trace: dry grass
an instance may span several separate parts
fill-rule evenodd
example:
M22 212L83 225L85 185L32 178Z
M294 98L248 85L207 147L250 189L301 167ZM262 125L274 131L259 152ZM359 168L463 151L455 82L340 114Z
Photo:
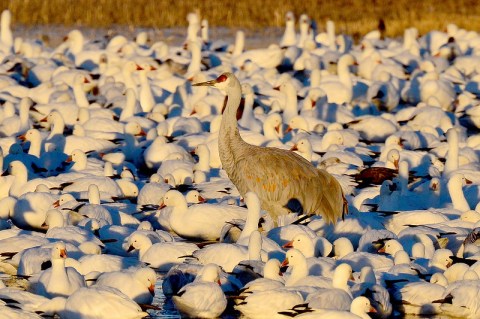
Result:
M70 26L107 27L114 25L161 28L185 26L187 13L196 10L214 26L237 27L252 29L270 26L283 26L285 13L292 10L297 17L302 13L306 13L317 21L320 30L327 19L331 19L336 22L338 31L361 35L375 28L380 16L386 21L388 37L400 35L406 27L414 26L418 28L421 34L433 29L442 29L449 23L455 23L461 27L473 30L480 30L480 7L476 0L424 0L418 1L406 0L265 0L86 0L0 0L0 9L8 8L12 11L14 24L30 25L41 25L52 24Z

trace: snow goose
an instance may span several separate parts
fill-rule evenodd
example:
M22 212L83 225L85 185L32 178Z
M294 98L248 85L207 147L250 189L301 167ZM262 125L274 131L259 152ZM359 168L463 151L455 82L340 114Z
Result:
M370 312L376 312L375 308L372 307L368 298L361 296L354 299L351 303L349 311L333 310L316 309L312 312L308 312L294 317L299 318L322 318L333 319L337 318L356 319L360 318L365 319L372 318L367 314Z
M13 34L10 26L11 24L11 19L12 15L10 10L3 10L1 15L0 22L0 40L2 45L1 47L1 51L7 54L12 53L14 41Z
M165 183L159 174L155 173L150 176L149 182L147 183L141 188L137 198L137 205L155 205L159 204L159 199L163 198L164 194L172 187L169 184Z
M284 52L279 46L275 44L271 44L268 48L255 49L246 51L242 53L237 56L233 57L232 62L236 67L241 68L248 61L257 65L265 69L274 68L281 64L282 60L284 56Z
M145 163L149 169L159 169L161 162L165 160L170 154L175 153L181 154L184 160L192 161L191 156L184 148L176 144L172 143L167 143L165 137L161 136L157 136L154 140L144 151L143 156Z
M88 203L82 203L68 210L76 211L79 214L84 216L88 218L91 218L99 220L103 220L110 224L114 223L113 222L113 218L111 213L101 204L100 199L100 191L98 186L94 183L88 185L88 194L87 192L88 199Z
M35 313L25 310L19 309L15 309L13 305L5 304L0 304L0 311L5 318L17 319L23 319L21 318L30 319L40 319L43 318L39 315Z
M47 315L59 314L63 318L107 319L138 319L143 318L149 314L142 311L139 305L115 288L107 287L94 287L84 287L79 289L68 296L68 299L60 297L54 298L40 306L38 310Z
M355 120L346 124L350 128L351 128L359 132L362 138L368 141L375 142L384 142L386 138L395 133L398 129L397 123L385 117L379 116L364 116L358 118ZM371 127L376 127L375 132L372 132Z
M395 290L392 296L392 300L401 301L403 311L408 314L423 315L434 315L441 312L439 303L433 303L433 301L440 300L444 295L445 291L445 287L439 284L421 281L417 282L408 283L399 289Z
M183 314L189 317L210 318L217 317L223 313L227 305L227 300L222 290L218 284L219 278L219 267L214 264L209 264L204 266L201 272L197 277L194 282L188 284L178 291L172 298L177 309Z
M85 287L85 281L82 275L77 272L74 268L69 267L65 268L65 259L67 256L65 244L62 242L57 242L52 249L51 256L52 268L43 271L38 278L38 282L32 282L32 290L38 294L49 297L64 296L68 296L75 292L78 288Z
M290 11L286 13L285 18L286 22L285 29L284 33L280 42L280 46L283 47L287 47L292 46L296 44L295 20L295 18L294 14Z
M333 245L329 241L322 237L312 238L306 234L300 233L295 235L291 241L283 245L283 248L294 248L300 251L307 258L308 270L309 274L314 275L328 276L333 274L335 263L333 259L318 258L315 256L327 257L332 251Z
M341 264L335 268L334 273L332 278L309 275L307 262L305 256L299 251L295 249L290 249L286 254L286 258L282 264L283 266L290 265L292 269L289 277L285 281L285 286L294 289L298 288L301 290L301 286L320 288L337 288L346 290L348 280L351 276L352 272L352 268L347 264Z
M242 297L243 301L235 305L235 309L241 312L245 316L252 319L285 318L285 316L279 313L279 312L288 310L297 305L303 303L303 299L300 293L284 289L275 289L255 292L245 297Z
M228 222L234 219L245 219L247 214L247 209L234 206L206 204L198 204L188 207L184 196L179 192L175 190L170 190L163 196L163 205L174 207L170 216L170 225L175 232L182 237L191 239L214 240L219 239L222 227Z
M89 137L72 135L64 136L65 123L60 112L52 111L45 119L50 125L50 134L45 141L45 149L49 150L51 144L55 145L56 149L66 154L71 154L73 150L80 149L86 152L91 151L105 151L110 150L116 146L116 145L109 141L93 139Z
M261 251L262 237L258 231L253 231L249 236L249 240L248 247L242 245L236 244L221 243L213 244L199 250L193 251L193 257L197 259L202 264L214 263L222 267L225 271L230 272L242 261L257 261L261 260Z
M13 205L10 212L10 216L9 216L14 224L23 229L34 229L39 230L43 229L42 224L45 219L47 210L51 208L54 203L58 198L58 196L42 192L28 192L18 197L16 201L12 199L3 201L4 205Z
M282 105L283 113L283 122L288 124L293 117L298 115L298 111L297 94L295 87L289 80L282 82L279 88L280 92L284 94L285 98L284 104Z
M146 263L151 267L159 270L160 271L166 271L174 265L182 262L186 257L191 255L198 248L195 244L182 242L165 242L152 244L152 242L146 235L139 233L135 233L130 236L128 240L127 247L128 247L127 251L139 250L139 260Z
M139 71L140 88L139 93L139 101L143 111L144 112L148 113L152 111L153 107L155 106L155 102L154 98L147 75L147 70L143 70Z
M353 87L349 66L354 64L355 60L353 56L349 54L346 54L339 58L338 65L338 78L334 81L326 80L321 82L319 86L326 93L327 97L329 103L343 104L344 103L350 103L352 99L353 95Z
M45 184L49 187L54 187L59 186L52 182L43 178L37 178L28 180L28 172L26 167L20 160L15 160L10 162L8 170L9 172L14 178L9 190L9 195L17 198L22 195L30 192L34 192L39 184Z
M462 187L468 184L471 184L471 181L465 178L464 174L455 173L449 178L447 185L448 191L450 195L451 201L454 209L456 209L462 212L470 211L470 206L466 199L462 189Z
M106 286L116 288L136 302L140 304L151 304L155 293L154 290L157 277L155 271L150 268L140 268L136 269L130 269L118 271L114 271L101 274L97 279L94 286Z
M63 193L79 194L85 196L83 192L87 192L87 197L92 200L99 203L100 198L105 199L111 200L112 197L121 197L123 194L121 189L117 183L110 177L104 176L87 175L87 176L76 178L73 180L69 180L61 184L60 187L63 188ZM98 202L95 198L97 197L96 193L98 189ZM96 186L96 189L92 188ZM61 179L62 175L59 176ZM63 175L69 176L65 174Z
M29 110L32 104L32 100L27 97L21 99L19 103L18 110L18 115L13 115L10 117L3 119L0 126L0 136L12 136L15 134L23 133L28 130L31 126L31 122L29 118Z
M100 246L103 247L102 242L95 237L94 234L87 230L76 226L65 226L65 218L63 214L57 209L49 209L46 213L45 221L43 225L49 226L47 232L44 237L71 243L78 246L83 243L88 241Z
M281 263L276 259L272 258L267 261L264 266L262 278L258 278L247 283L241 290L240 296L247 296L252 293L260 291L273 291L274 289L283 288L284 286L284 281L283 277L280 272Z
M241 117L238 122L241 127L245 129L248 129L255 132L261 132L262 128L262 124L254 115L253 109L254 103L254 92L252 88L247 82L242 85L242 92L244 96L244 109Z
M384 318L389 317L392 313L393 309L390 300L390 295L386 288L381 285L377 284L375 274L372 268L367 266L367 267L362 268L359 279L360 283L353 286L351 290L354 297L362 296L366 296L370 301L372 306L375 308L376 312Z
M311 142L306 138L301 138L296 141L294 145L290 148L290 150L295 152L310 162L314 163L314 166L320 160L320 156L317 155L319 154L314 154Z
M477 300L480 293L478 282L478 280L460 286L450 291L450 293L442 299L437 301L442 302L440 305L441 312L449 315L458 316L465 318L476 318L480 310Z
M20 252L26 249L43 245L48 244L49 241L43 237L39 236L39 234L34 232L30 233L24 231L19 233L6 232L10 234L0 240L0 254L2 254L1 260L6 260L7 258L11 258ZM3 234L6 231L2 231ZM5 269L2 270L5 271Z
M453 106L453 101L455 100L456 96L455 90L453 84L448 81L439 78L438 74L435 72L428 72L421 80L420 93L420 97L422 101L428 104L433 106L437 106L447 111L451 111Z

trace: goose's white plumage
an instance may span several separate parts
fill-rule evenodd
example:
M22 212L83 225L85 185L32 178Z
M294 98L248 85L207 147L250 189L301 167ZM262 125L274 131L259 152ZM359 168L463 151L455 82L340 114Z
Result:
M68 298L58 297L54 298L50 301L40 306L38 310L51 315L55 313L59 314L62 318L71 319L141 319L149 314L142 311L139 305L115 288L107 287L84 287L71 294Z
M195 244L182 242L168 242L152 244L152 242L145 234L137 233L130 236L127 243L128 251L136 249L139 250L139 260L148 264L152 267L157 269L160 271L167 271L174 265L180 263L185 260L186 256L190 255L199 248Z
M272 290L259 291L247 296L244 300L236 305L235 308L236 309L249 318L256 319L279 318L284 318L284 315L279 314L279 312L288 310L297 305L303 303L303 299L300 293L280 288Z
M218 283L219 279L219 267L214 264L206 264L201 272L193 282L183 287L177 294L172 297L174 304L181 313L190 318L214 318L220 315L225 309L227 305L227 301L223 292Z
M36 293L49 297L63 296L64 297L68 296L73 293L78 289L85 286L85 281L82 275L77 272L74 268L69 267L65 267L66 250L64 242L57 242L52 248L51 258L52 266L51 268L42 272L38 278L38 282L35 282L32 286Z
M170 217L170 225L175 232L182 237L192 239L215 240L220 238L222 228L226 223L235 219L245 219L247 214L247 210L239 207L226 205L200 204L196 204L189 207L183 195L179 192L175 190L171 190L164 194L163 203L164 205L173 207Z
M97 279L95 283L96 286L106 286L116 288L136 302L140 304L148 304L152 303L154 295L154 290L156 279L156 274L154 270L150 268L140 268L136 269L130 269L119 271L108 272L100 275Z

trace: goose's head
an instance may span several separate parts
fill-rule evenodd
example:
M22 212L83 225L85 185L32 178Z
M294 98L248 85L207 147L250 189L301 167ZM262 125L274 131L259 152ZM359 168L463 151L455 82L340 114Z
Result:
M67 258L67 254L66 247L65 243L61 242L56 242L52 249L52 259L56 259Z
M176 204L177 203L184 202L186 201L183 195L179 191L175 190L170 190L166 192L163 198L163 205L160 206L175 206Z
M156 295L155 294L154 290L157 277L156 279L156 274L154 270L150 268L141 268L136 271L134 276L135 278L136 279L147 287L152 296Z
M370 300L364 296L360 296L360 297L355 298L352 302L350 311L354 314L364 314L370 312L378 312L371 305Z

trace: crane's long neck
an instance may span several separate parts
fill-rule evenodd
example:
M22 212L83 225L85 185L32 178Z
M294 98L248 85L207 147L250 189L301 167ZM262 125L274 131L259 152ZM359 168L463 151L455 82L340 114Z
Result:
M241 89L240 84L236 79L231 85L227 93L227 104L224 112L222 118L219 137L219 153L223 168L224 168L229 176L233 173L235 162L242 145L246 144L241 137L238 128L236 114L240 103L241 95Z

